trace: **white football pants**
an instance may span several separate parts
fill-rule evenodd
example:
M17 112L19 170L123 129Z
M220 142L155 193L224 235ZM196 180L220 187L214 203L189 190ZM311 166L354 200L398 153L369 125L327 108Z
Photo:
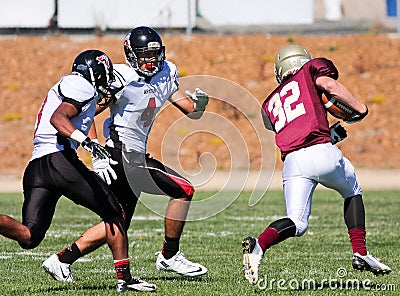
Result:
M300 236L304 234L308 227L308 222L311 210L312 198L313 193L318 183L335 190L345 198L363 194L361 188L357 181L354 168L350 161L342 155L340 149L330 143L324 143L301 149L288 154L285 159L282 175L283 179L283 187L287 213L285 214L296 224L296 236Z

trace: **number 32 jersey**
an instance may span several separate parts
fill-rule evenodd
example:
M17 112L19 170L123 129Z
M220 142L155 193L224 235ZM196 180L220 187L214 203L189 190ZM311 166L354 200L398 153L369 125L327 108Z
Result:
M316 86L315 82L318 77L327 76L337 80L338 76L338 71L331 61L324 58L315 58L303 65L301 69L295 74L291 76L281 84L267 97L262 106L262 114L267 118L263 118L269 122L272 130L276 133L275 137L276 145L280 148L281 152L282 160L284 160L287 154L299 149L322 143L330 142L330 130L326 111L321 101L321 91Z
M107 145L111 147L119 147L123 146L125 151L133 152L145 153L148 136L156 115L169 97L178 90L179 85L178 80L177 67L169 61L165 61L163 69L151 78L150 82L146 82L144 78L138 75L134 69L125 64L114 64L114 72L117 78L114 87L117 88L123 87L123 89L116 94L116 101L110 105L110 115L109 126L110 134L107 140Z

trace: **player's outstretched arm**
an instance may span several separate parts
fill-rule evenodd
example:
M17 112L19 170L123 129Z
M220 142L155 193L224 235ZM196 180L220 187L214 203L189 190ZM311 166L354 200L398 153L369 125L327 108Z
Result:
M209 97L207 93L198 88L192 93L188 90L184 93L180 90L174 93L169 99L172 103L175 106L179 109L186 115L192 119L199 119L203 114L209 101Z

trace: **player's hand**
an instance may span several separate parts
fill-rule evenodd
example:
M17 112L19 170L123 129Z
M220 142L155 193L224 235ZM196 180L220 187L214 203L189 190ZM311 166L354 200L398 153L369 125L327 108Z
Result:
M97 142L96 141L92 141L88 136L81 144L83 148L92 154L92 157L95 157L101 159L107 159L111 158L111 156L109 152L101 145Z
M339 121L330 127L331 141L332 144L335 144L343 140L347 137L347 133L343 126L341 126Z
M194 107L195 111L204 111L209 101L209 97L208 94L203 91L199 88L196 88L194 93L189 92L191 91L186 90L185 93L194 103Z
M115 165L119 163L110 158L101 159L92 155L92 164L94 172L99 175L99 177L109 185L110 185L112 181L111 179L116 180L117 176L114 170L111 166L111 165Z
M345 123L351 124L361 121L362 119L368 115L368 107L364 113L354 112L350 118L344 121L347 122Z

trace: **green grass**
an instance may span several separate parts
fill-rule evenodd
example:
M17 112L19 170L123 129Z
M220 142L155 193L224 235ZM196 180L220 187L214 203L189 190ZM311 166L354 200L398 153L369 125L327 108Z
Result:
M189 279L170 273L164 273L156 270L154 253L160 250L163 239L163 220L139 204L129 232L130 257L132 262L132 273L156 284L158 288L156 293L160 295L271 295L395 295L400 290L399 263L400 236L399 227L399 191L368 191L363 194L367 215L367 244L369 251L389 265L393 271L389 276L377 277L370 273L353 271L351 267L351 249L342 213L343 201L334 191L315 191L312 214L308 231L303 237L290 239L268 250L260 268L260 277L263 281L257 286L250 286L243 278L241 271L241 254L240 243L242 238L249 235L256 236L271 222L285 213L282 191L270 191L254 208L247 207L249 193L242 193L230 207L221 213L206 220L187 223L181 242L181 249L189 258L204 264L210 271L200 279ZM77 237L89 226L99 221L97 216L63 198L58 205L52 225L40 246L33 250L22 250L16 242L0 237L0 272L1 284L0 295L115 295L116 278L113 267L111 253L106 245L72 265L76 283L60 283L55 281L41 269L42 261L51 254L65 247ZM0 207L2 213L12 215L17 219L21 218L22 194L0 194ZM371 288L345 289L345 283L369 283ZM317 287L310 286L301 287L302 282L315 283ZM347 275L341 278L336 273L345 271ZM199 192L198 197L204 197L205 193ZM386 291L376 291L377 286Z

